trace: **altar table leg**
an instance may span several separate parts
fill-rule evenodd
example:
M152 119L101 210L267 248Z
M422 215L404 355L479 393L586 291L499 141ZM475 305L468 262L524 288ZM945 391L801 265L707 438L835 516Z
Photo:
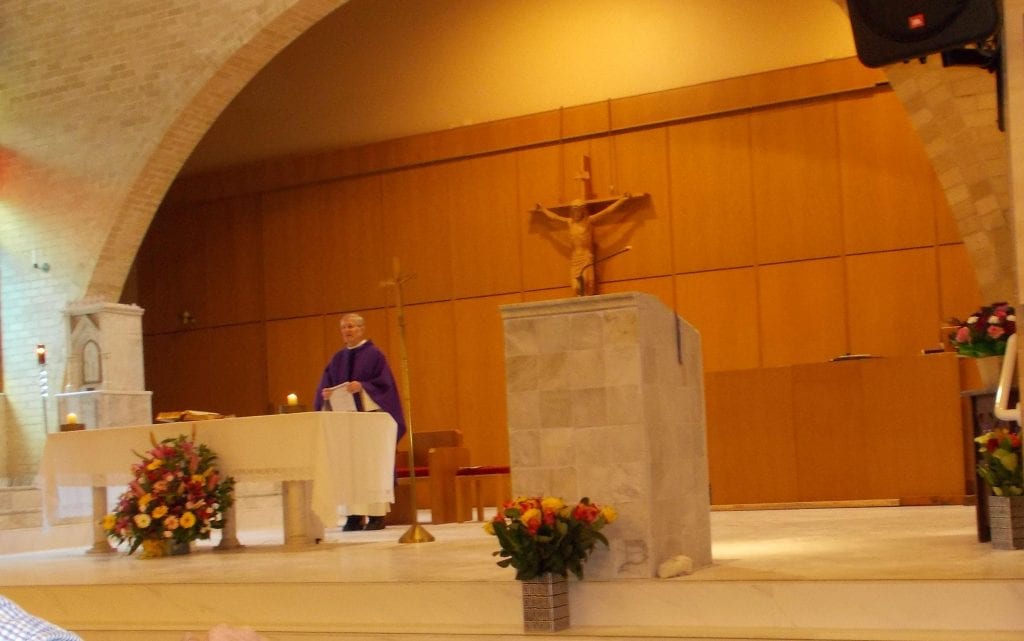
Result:
M103 554L112 553L116 550L109 544L106 533L103 527L103 521L107 511L107 487L92 487L93 545L87 552L89 554Z
M236 508L234 504L225 511L223 516L224 520L223 528L221 530L221 538L219 544L213 549L216 551L235 551L243 549L245 546L241 544L237 537L237 533Z
M282 496L284 543L285 547L302 547L314 544L323 537L323 525L317 528L318 520L312 515L311 504L311 481L282 481Z

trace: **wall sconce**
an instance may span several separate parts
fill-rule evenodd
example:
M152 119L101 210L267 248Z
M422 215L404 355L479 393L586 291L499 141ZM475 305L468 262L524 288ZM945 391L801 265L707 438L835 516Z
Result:
M37 254L36 250L32 250L32 264L33 268L38 269L44 272L48 272L50 270L50 266L48 262L40 263L37 258Z
M180 320L183 325L187 325L195 323L195 316L188 310L184 310L180 315Z

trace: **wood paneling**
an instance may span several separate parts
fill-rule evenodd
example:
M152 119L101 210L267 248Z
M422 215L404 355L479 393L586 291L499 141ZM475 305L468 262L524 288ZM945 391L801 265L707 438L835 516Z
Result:
M451 195L452 208L451 227L453 294L455 298L462 298L521 291L521 279L519 231L522 219L530 215L518 207L515 191L506 187L516 175L516 161L512 153L469 160L453 164L451 168L452 185L456 187Z
M679 275L675 277L676 299L676 312L700 331L705 372L753 368L760 366L761 359L757 319L759 310L756 275L752 268Z
M244 416L265 414L267 410L267 368L262 327L257 323L168 334L145 336L144 349L149 366L146 371L147 384L153 392L153 413L191 409Z
M404 307L410 386L409 394L414 429L422 431L456 428L458 423L456 361L456 337L452 302L410 305ZM390 339L395 357L388 356L396 377L401 378L400 341L396 310L392 308L388 310Z
M982 305L992 301L983 301L976 276L965 247L961 244L937 247L939 270L939 281L940 301L938 321L942 327L948 319L955 318L965 319Z
M893 495L872 496L875 492L867 486L875 465L888 465L889 461L875 460L882 446L869 440L863 429L865 413L864 406L863 373L856 361L839 363L815 363L793 367L793 432L797 459L802 464L797 468L798 501L852 500L870 498L897 498Z
M323 196L322 232L323 240L324 270L316 275L310 275L322 292L323 306L327 311L335 312L383 307L387 292L380 283L393 276L393 263L385 254L381 209L382 203L381 180L378 176L331 183L322 186Z
M674 271L682 273L753 265L755 257L751 165L752 154L748 114L686 123L669 129L670 183Z
M562 151L558 146L551 146L517 152L517 191L520 215L519 224L521 239L523 286L525 290L543 289L564 286L566 295L571 295L569 260L570 249L566 231L539 214L532 214L528 211L539 203L549 207L562 201L561 171Z
M852 256L847 258L850 349L853 353L867 353L888 356L918 353L923 349L936 346L937 328L940 322L937 262L935 249L929 248Z
M201 208L195 204L162 208L153 221L140 247L136 263L139 282L139 305L146 310L143 319L144 333L178 332L187 326L182 322L182 313L187 310L198 318L204 315L200 307L204 299L203 288L207 266L199 257L203 253L191 251L196 242L210 242L214 239L205 239L200 235L196 212Z
M751 146L756 152L753 158L754 203L757 246L757 260L760 264L840 255L842 248L842 232L839 191L839 164L834 103L830 101L817 101L756 112L751 115Z
M425 167L387 174L383 178L383 227L387 241L386 253L399 259L402 272L416 275L403 286L406 304L450 299L452 291L452 240L450 234L452 215L453 191L459 187L449 165Z
M896 488L897 495L907 503L954 502L964 494L963 445L962 427L958 414L960 407L958 362L955 353L944 353L924 356L893 359L875 359L861 362L866 403L864 420L859 429L863 430L874 447L873 456L886 464L875 467L869 487Z
M950 208L946 195L936 176L935 188L932 193L936 215L936 242L942 244L962 243L960 232L955 219Z
M271 321L266 324L266 342L268 385L268 411L277 411L277 406L285 403L288 394L293 393L297 395L299 403L312 411L315 400L314 396L326 361L322 356L325 351L322 318L317 316L294 319Z
M839 258L768 266L758 269L760 340L763 367L772 367L798 363L809 363L825 361L849 351L846 334L847 321L843 265Z
M938 188L933 168L897 96L890 91L837 99L837 115L841 163L843 221L846 253L857 253L934 245L936 224L934 190Z
M217 239L217 242L201 242L201 263L210 275L194 285L204 294L197 325L205 327L259 321L262 316L263 294L260 277L262 254L256 250L261 241L261 221L255 197L242 197L215 203L198 211L202 239ZM249 286L238 286L247 282Z
M471 464L482 464L503 465L509 460L504 359L504 335L499 306L520 302L519 295L506 295L463 300L454 302L456 346L455 361L457 426L464 434L464 445L472 451Z
M324 226L325 192L319 185L266 194L262 198L262 226L263 278L265 292L264 305L266 317L271 319L318 314L324 312L323 277L325 270L324 254L326 243L323 232Z
M629 192L633 194L648 193L647 198L630 200L608 218L595 225L596 259L600 259L631 245L632 251L616 256L597 266L598 281L632 279L671 274L671 230L669 210L667 134L663 128L616 136L611 139L612 157L609 197Z
M712 502L717 504L790 502L798 494L797 472L801 462L797 459L793 414L792 373L790 368L736 370L725 372L709 372L705 377L707 432Z

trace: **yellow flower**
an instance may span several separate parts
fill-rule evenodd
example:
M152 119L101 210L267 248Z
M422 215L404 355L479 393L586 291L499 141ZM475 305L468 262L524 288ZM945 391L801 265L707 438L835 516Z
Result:
M519 520L524 524L528 524L532 521L539 522L541 517L541 511L536 508L531 508L522 513Z
M606 523L610 523L614 522L617 518L617 513L615 509L611 506L604 506L601 510L601 515L605 518Z
M142 513L134 515L133 519L136 526L143 529L147 528L151 523L151 517L148 514Z
M159 459L154 459L145 467L150 471L154 470L162 466L163 462Z
M199 484L205 483L205 474L193 474L191 477L191 482Z
M541 502L542 508L546 511L557 511L566 505L561 498L553 497L544 497Z
M167 514L168 510L167 506L161 505L153 509L152 516L153 518L157 519L161 518Z
M117 519L116 515L109 513L104 516L102 523L102 527L106 530L109 531L113 529L116 523Z
M151 502L153 498L152 494L146 493L138 499L139 509L144 511L147 509L149 502Z
M196 518L193 512L188 511L183 514L180 519L180 526L186 529L190 528L196 524Z
M495 535L495 531L493 521L488 521L484 524L483 528L486 533L490 535Z

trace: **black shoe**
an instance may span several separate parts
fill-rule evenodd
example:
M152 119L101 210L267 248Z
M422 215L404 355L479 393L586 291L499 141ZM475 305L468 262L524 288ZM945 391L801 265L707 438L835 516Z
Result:
M363 528L363 530L381 530L385 528L384 516L370 516L366 524Z
M349 515L341 531L358 531L363 529L363 522L362 524L363 515Z

